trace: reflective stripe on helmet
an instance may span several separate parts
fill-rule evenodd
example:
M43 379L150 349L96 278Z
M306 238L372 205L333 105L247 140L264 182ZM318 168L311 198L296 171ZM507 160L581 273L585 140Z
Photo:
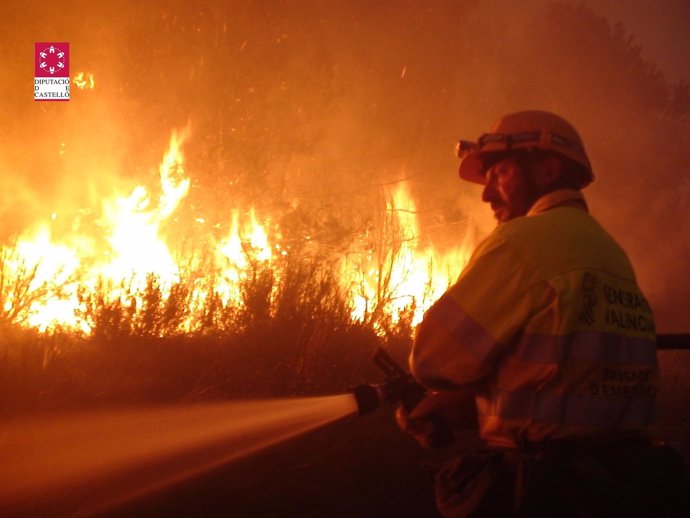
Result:
M477 142L464 140L460 140L456 148L458 157L462 158L468 153L474 151L482 151L487 145L492 144L502 146L502 149L493 149L490 151L507 151L512 149L516 149L530 147L537 147L543 149L551 149L551 143L570 148L575 151L584 154L584 149L580 143L566 138L560 135L546 131L541 132L531 132L511 134L488 133L480 136Z

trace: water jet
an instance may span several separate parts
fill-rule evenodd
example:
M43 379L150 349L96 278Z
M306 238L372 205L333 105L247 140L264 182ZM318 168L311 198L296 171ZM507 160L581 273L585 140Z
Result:
M352 393L334 396L253 401L235 401L189 405L147 407L17 418L5 424L0 440L0 457L3 465L0 471L0 506L3 516L31 515L70 516L86 516L105 511L140 496L163 488L319 427L356 412L357 408Z

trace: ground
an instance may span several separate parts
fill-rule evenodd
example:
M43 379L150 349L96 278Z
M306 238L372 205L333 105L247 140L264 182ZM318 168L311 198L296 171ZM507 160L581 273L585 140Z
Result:
M436 518L430 467L443 457L446 453L425 451L398 430L392 418L390 410L380 409L377 413L361 417L351 416L337 422L208 473L195 479L141 499L104 515L112 518L180 516L288 517L323 517Z

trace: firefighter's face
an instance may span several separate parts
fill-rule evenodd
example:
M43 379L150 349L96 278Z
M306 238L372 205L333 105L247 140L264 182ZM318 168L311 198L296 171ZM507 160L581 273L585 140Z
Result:
M489 203L497 220L502 223L517 217L526 215L531 205L532 197L532 190L526 174L514 159L508 157L498 162L489 168L486 173L486 183L482 195L482 201Z

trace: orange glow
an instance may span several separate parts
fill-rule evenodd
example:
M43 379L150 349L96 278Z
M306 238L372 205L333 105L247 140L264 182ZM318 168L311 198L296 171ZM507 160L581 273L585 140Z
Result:
M189 137L187 130L173 133L160 165L157 186L136 185L128 192L101 201L95 230L85 231L73 224L71 233L58 233L56 227L64 216L55 213L25 232L12 247L4 246L1 268L3 312L5 319L43 331L64 328L88 335L93 331L94 321L88 317L87 302L97 300L102 304L117 304L133 313L144 311L153 281L157 295L165 302L175 286L184 285L185 325L174 332L192 332L200 320L209 294L213 293L224 305L242 305L242 285L257 268L270 269L275 288L281 278L280 262L291 252L281 241L281 232L269 216L260 214L255 208L231 207L226 214L227 221L210 225L202 216L190 216L197 227L209 230L191 258L179 254L180 236L175 234L178 216L190 189L190 179L185 172L183 148ZM468 260L471 243L466 241L442 254L429 243L423 243L416 205L405 184L401 183L387 194L385 216L377 229L376 243L371 247L372 235L364 236L341 258L338 271L343 289L349 300L354 318L372 324L377 330L382 319L395 324L405 314L416 324L431 303L452 283ZM156 334L165 334L172 330L155 329ZM211 253L202 258L202 249Z

